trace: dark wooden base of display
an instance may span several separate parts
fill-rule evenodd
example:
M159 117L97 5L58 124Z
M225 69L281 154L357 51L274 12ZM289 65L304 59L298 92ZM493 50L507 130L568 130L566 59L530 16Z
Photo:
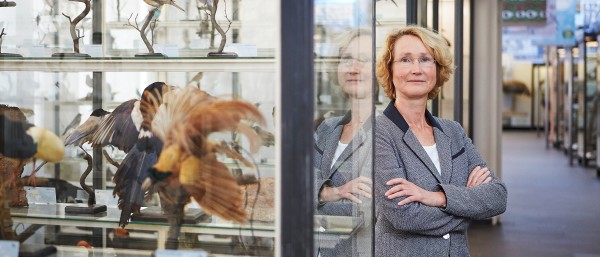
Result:
M140 214L133 214L131 217L131 221L159 222L167 222L167 215L163 213L160 207L154 206L142 210ZM183 220L183 224L195 224L207 217L208 215L201 210L197 209L187 209Z
M65 207L65 213L74 214L95 214L108 211L107 210L107 206L105 205L99 205L95 204L91 206L69 206Z
M51 245L31 244L21 244L20 246L19 253L19 257L43 257L51 255L57 252L57 248L56 247Z
M5 0L1 2L0 3L0 7L14 7L16 6L16 2L11 1L7 1Z
M138 58L165 58L169 57L161 53L138 53L140 54L135 54L135 57Z
M231 52L220 52L222 53L216 52L210 52L206 55L209 57L238 57L237 53Z
M0 58L21 58L23 57L19 54L9 53L0 53Z
M87 54L79 53L56 53L52 54L52 57L57 58L90 58L91 56Z

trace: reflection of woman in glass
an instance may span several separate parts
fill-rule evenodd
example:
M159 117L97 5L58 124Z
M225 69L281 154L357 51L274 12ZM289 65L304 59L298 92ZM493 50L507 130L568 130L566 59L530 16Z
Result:
M372 105L372 67L373 63L371 54L372 44L372 38L370 32L365 30L358 30L345 33L340 38L340 55L336 73L332 78L349 99L350 111L343 116L328 118L316 130L315 161L315 188L317 189L318 203L316 214L323 215L348 216L361 217L365 223L358 233L350 239L337 243L334 248L321 242L320 233L315 236L320 256L361 256L371 254L371 239L370 228L372 183L371 177L372 163L371 119Z
M388 35L377 63L377 76L391 102L381 116L377 118L375 134L375 197L377 220L375 228L375 256L469 256L466 231L471 220L484 219L503 213L506 209L507 197L506 187L491 171L458 122L434 117L426 110L427 100L436 97L441 87L449 78L453 70L451 49L447 41L440 35L428 29L415 26L408 26Z

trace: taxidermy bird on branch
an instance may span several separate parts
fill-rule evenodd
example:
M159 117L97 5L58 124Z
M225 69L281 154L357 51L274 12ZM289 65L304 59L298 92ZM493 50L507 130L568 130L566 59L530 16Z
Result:
M109 113L101 108L100 108L93 111L85 122L73 129L68 130L64 142L64 146L69 146L71 145L79 147L84 153L84 158L87 162L87 167L80 177L80 185L88 195L88 208L73 207L76 208L83 209L93 213L102 211L102 208L96 208L95 194L94 189L85 184L85 180L92 170L92 157L82 146L87 143L91 143L92 138L102 121ZM35 169L33 173L37 172L41 167L47 163L45 162L36 169Z
M207 213L243 224L248 218L243 205L243 197L240 187L226 165L217 160L217 155L225 155L252 167L252 163L228 144L223 144L209 140L209 135L215 132L235 131L246 136L249 140L251 152L256 152L261 145L260 138L252 128L246 124L243 120L264 125L264 117L254 105L240 101L226 101L215 98L195 87L189 86L178 91L148 95L148 100L143 107L149 115L144 118L144 124L149 124L153 135L157 136L164 144L157 162L150 171L151 176L144 181L144 190L152 185L157 187L161 201L162 209L168 220L171 227L165 248L171 249L177 248L177 242L184 214L184 207L193 197ZM151 118L151 122L145 118Z
M174 0L144 0L145 3L158 9L160 9L163 5L168 4L166 5L171 5L185 12L185 11L183 8L176 4Z
M64 141L64 146L73 145L79 147L83 151L85 156L84 159L92 158L82 147L84 143L89 143L94 134L98 128L100 124L104 118L109 113L101 108L93 111L88 118L83 124L79 125L80 119L80 114L77 115L72 122L68 125L63 134L66 134ZM38 168L33 171L36 172L43 166L48 162L43 162Z

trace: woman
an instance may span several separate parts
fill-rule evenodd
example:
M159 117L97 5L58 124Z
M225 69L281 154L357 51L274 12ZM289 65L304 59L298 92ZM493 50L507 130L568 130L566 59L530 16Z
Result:
M342 91L349 99L350 111L343 116L330 118L323 121L316 131L315 160L315 184L318 205L315 214L325 215L361 217L366 225L351 239L340 241L333 249L331 245L325 245L320 234L316 235L318 251L321 257L332 256L362 256L371 254L371 234L369 229L365 228L370 224L371 210L372 181L371 177L372 153L372 94L372 61L371 54L372 38L370 32L363 30L349 31L340 37L340 56L336 72L333 77Z
M426 110L427 100L436 97L441 87L449 78L453 71L451 49L447 40L435 32L416 26L409 26L388 35L377 65L377 77L391 102L376 122L375 199L377 216L375 245L376 256L469 256L467 230L470 220L486 219L504 212L506 208L507 191L505 186L487 166L459 123L433 116Z

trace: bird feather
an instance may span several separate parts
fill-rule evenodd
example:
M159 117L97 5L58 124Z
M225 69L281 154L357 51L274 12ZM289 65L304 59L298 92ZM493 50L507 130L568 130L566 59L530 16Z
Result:
M139 101L135 99L131 99L117 106L99 125L96 132L95 132L90 141L94 147L110 145L114 146L126 153L134 146L137 140L139 132L131 117L132 110L134 109L135 103Z
M201 160L194 156L190 156L181 163L181 170L179 178L183 187L194 197L206 212L217 215L223 218L241 223L246 221L247 215L243 206L243 197L240 187L225 165L217 160L215 154L207 154Z
M210 134L215 132L236 131L246 135L256 149L260 144L260 138L252 128L241 122L247 120L261 124L265 123L263 116L254 105L240 101L227 101L216 99L205 92L193 86L188 86L179 91L173 91L161 95L147 94L149 106L156 111L151 126L153 134L160 138L165 144L158 163L153 167L159 172L172 172L174 176L168 178L168 184L179 184L208 212L226 219L242 223L247 220L247 215L243 206L243 197L239 186L227 167L216 159L217 154L224 154L241 161L246 165L252 166L243 156L226 144L218 144L208 139ZM162 192L160 197L168 199L168 192ZM157 105L160 101L164 104Z
M115 182L115 187L112 194L119 197L118 203L118 207L122 210L119 223L120 227L125 227L132 213L139 213L144 199L144 193L142 189L142 182L149 176L148 169L155 163L157 158L156 153L149 153L142 151L133 146L131 150L126 156L121 165L117 170L113 178L113 182Z

